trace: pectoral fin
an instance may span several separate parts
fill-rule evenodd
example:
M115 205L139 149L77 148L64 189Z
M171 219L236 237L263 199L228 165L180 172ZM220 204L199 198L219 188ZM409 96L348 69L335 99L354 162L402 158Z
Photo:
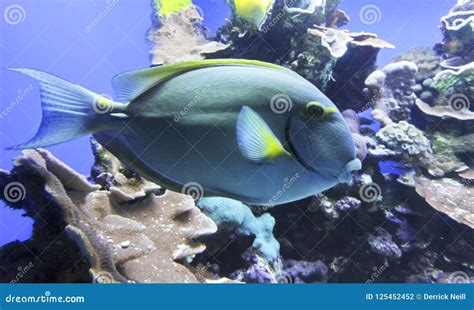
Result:
M237 140L240 151L245 158L250 161L260 163L272 161L276 158L282 156L291 156L284 148L281 143L263 119L253 110L249 106L244 106L239 114L237 122Z

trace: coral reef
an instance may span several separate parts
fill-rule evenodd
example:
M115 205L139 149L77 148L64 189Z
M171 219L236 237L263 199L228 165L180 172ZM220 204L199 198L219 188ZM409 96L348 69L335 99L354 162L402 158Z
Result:
M345 108L362 106L366 99L353 89L346 87L350 78L351 85L362 85L367 76L375 69L375 64L378 51L382 48L393 48L391 44L380 39L375 34L365 33L352 33L327 27L339 27L347 23L348 17L344 12L337 9L338 0L316 1L310 1L302 0L289 2L282 0L277 0L269 11L266 21L258 28L241 19L236 9L228 22L218 30L215 40L230 46L225 50L206 56L210 58L243 58L260 60L279 64L290 68L298 73L324 91L341 107ZM330 45L336 47L338 51L331 53ZM341 37L346 42L339 42ZM331 36L325 35L328 31Z
M256 252L269 262L277 260L279 256L279 244L273 235L273 228L275 224L274 218L268 213L255 217L251 210L244 204L235 200L219 197L212 197L208 198L203 198L198 202L197 206L205 214L213 220L216 224L220 233L232 232L244 236L252 236L255 238L250 249Z
M431 106L417 98L416 102L416 106L424 113L428 115L443 118L452 118L457 119L462 121L469 120L474 120L474 113L464 109L459 111L448 106Z
M238 281L249 283L277 283L282 281L275 272L273 267L266 260L259 256L249 253L244 253L243 256L245 263L248 267L237 270L231 274L231 278L232 278Z
M381 228L376 231L376 236L373 235L368 238L368 242L373 252L386 257L396 259L401 258L402 252L396 243L392 240L392 236L385 229Z
M395 48L395 46L381 39L377 39L377 35L370 33L353 33L346 30L338 30L315 25L313 29L308 29L308 34L319 37L321 37L321 42L322 46L326 47L334 58L341 58L349 49L348 45L363 47L370 47L376 49L391 48Z
M321 261L311 262L291 260L285 260L283 263L284 274L285 276L283 283L312 283L321 281L327 278L328 267ZM282 283L281 279L279 282Z
M406 161L413 160L420 161L421 163L429 161L431 158L432 152L429 140L425 137L423 132L405 121L402 121L398 123L392 123L386 126L376 133L376 137L379 141L382 144L397 154L403 155Z
M206 54L210 54L227 49L228 45L214 41L208 42L206 35L206 30L202 25L203 18L196 6L192 5L190 0L186 1L156 1L158 10L154 18L153 26L149 29L148 38L152 45L152 49L150 53L152 57L152 65L161 65L190 60L197 60L204 59ZM165 2L165 6L160 5L161 2Z
M198 237L214 233L217 229L214 223L200 212L194 205L192 198L181 194L166 192L158 196L150 191L149 183L138 178L127 178L128 186L123 183L116 168L118 161L96 144L96 158L108 158L108 162L98 162L95 166L106 167L99 175L108 174L112 176L111 180L112 186L109 191L91 183L55 158L46 150L25 151L23 156L16 159L14 171L10 174L2 174L2 182L10 182L15 180L34 190L28 196L27 201L21 201L22 206L40 218L56 218L58 234L55 238L67 235L70 239L61 241L67 244L75 243L76 247L75 257L70 257L70 262L79 261L86 257L92 281L99 283L128 282L202 282L184 265L188 259L205 250L205 246L195 241ZM42 227L35 227L32 243L38 234L47 229L51 235L51 224L45 222ZM42 264L34 271L41 274L45 272L44 268L59 268ZM56 273L60 274L61 269L56 269Z
M441 17L441 28L444 38L443 43L438 45L436 48L440 53L444 54L446 59L454 57L461 57L467 63L474 61L474 53L471 47L473 46L474 40L472 33L472 22L474 18L473 11L474 4L472 0L458 0L458 2L451 10L448 15Z
M459 222L474 228L474 206L472 202L472 197L474 197L474 189L466 186L463 184L447 178L435 180L431 180L424 177L417 177L415 180L417 193L424 198L434 208L441 212L445 213L452 218Z
M376 98L372 113L373 117L384 125L409 119L411 108L415 103L416 97L413 88L415 85L415 78L418 68L414 62L402 61L401 62L393 63L386 66L381 70L374 71L364 82L370 91L373 98Z
M169 191L144 179L123 165L97 142L92 142L95 162L88 180L43 150L29 150L15 160L15 168L10 172L0 171L0 188L16 182L28 189L23 200L7 203L35 220L33 236L30 240L8 244L0 249L0 280L12 281L20 268L31 268L21 282L87 282L286 283L386 282L447 283L456 282L452 275L460 272L466 275L466 282L474 276L474 212L472 202L474 183L474 127L471 100L473 96L472 77L473 51L472 18L473 0L462 0L440 21L444 40L432 50L416 48L401 54L385 67L377 70L376 61L378 50L394 46L369 33L357 33L336 29L348 23L348 15L337 9L338 0L300 0L292 2L277 0L255 16L249 16L231 1L232 17L218 30L215 38L209 38L198 10L190 1L153 0L153 25L149 33L152 49L153 64L158 65L193 59L229 57L264 60L293 69L321 89L340 108L353 135L358 158L363 162L362 170L354 175L352 181L307 199L269 209L261 206L247 206L237 201L219 197L202 198L195 204L191 197Z

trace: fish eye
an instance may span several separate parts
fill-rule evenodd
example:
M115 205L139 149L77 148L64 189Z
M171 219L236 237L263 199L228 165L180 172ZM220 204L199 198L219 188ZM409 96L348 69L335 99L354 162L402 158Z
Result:
M322 104L318 102L312 101L313 102L309 102L306 106L305 113L304 113L307 118L318 119L320 119L324 117L326 113L326 109L325 108Z

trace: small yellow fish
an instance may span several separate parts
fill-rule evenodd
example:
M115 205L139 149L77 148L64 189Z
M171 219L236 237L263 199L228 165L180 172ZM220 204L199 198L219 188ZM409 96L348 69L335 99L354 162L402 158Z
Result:
M157 10L161 16L167 16L180 11L191 6L193 1L189 0L154 0L155 5Z
M248 21L252 23L256 26L260 28L267 18L268 12L273 6L275 0L234 0L234 3L237 15L243 19Z

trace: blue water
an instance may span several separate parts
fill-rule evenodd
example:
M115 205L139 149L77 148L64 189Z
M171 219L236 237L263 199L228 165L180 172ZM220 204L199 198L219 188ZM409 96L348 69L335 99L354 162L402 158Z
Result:
M149 66L148 47L144 36L150 26L150 0L121 0L110 10L106 10L106 0L2 0L0 4L0 12L4 12L9 5L20 5L24 10L24 20L14 25L0 19L0 68L15 67L29 67L46 71L83 86L98 93L112 95L113 91L110 80L117 73ZM381 37L397 46L396 50L385 50L380 53L379 65L388 64L394 56L413 47L431 47L442 39L437 27L440 19L455 4L456 0L344 0L338 8L347 12L352 19L345 28L355 31L365 31L377 33ZM5 147L25 141L34 135L39 124L41 115L38 90L31 79L16 73L0 70L0 150L0 168L6 170L12 169L12 159L19 155L19 151L2 151ZM74 141L48 148L56 156L79 172L87 175L93 162L89 147L89 137L84 137ZM0 246L14 240L26 240L31 234L32 220L21 216L22 212L0 206ZM206 25L214 32L230 13L223 0L197 0L193 2L203 8ZM363 24L359 17L360 8L369 4L376 5L380 10L381 16L379 21L371 25ZM19 93L28 94L22 97Z

